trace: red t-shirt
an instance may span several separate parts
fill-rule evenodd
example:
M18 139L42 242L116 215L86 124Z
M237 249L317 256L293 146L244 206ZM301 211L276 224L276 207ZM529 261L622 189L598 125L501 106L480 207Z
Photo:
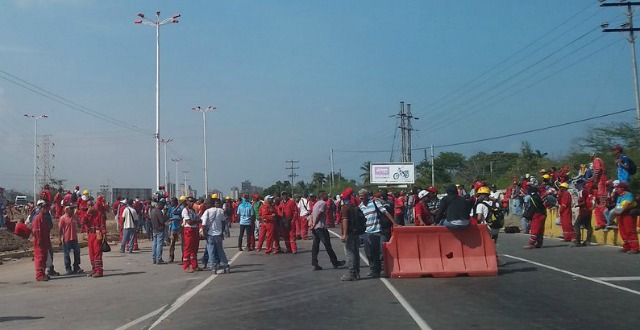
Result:
M421 216L424 223L428 225L432 224L431 217L428 207L426 206L422 203L417 203L414 209L415 211L415 221L416 225L422 226L423 224L420 222L418 217Z

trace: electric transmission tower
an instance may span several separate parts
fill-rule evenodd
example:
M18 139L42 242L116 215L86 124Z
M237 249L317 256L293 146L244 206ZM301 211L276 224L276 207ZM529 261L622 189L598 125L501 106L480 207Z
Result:
M412 146L412 131L415 131L412 127L411 120L413 119L418 120L419 118L413 116L411 112L411 104L407 104L407 109L405 113L405 102L401 100L400 105L400 109L398 114L394 116L399 119L401 132L401 162L412 162L412 156L411 152Z
M40 137L38 161L38 174L39 180L38 182L41 188L46 184L51 183L52 175L52 171L55 167L52 164L52 159L56 157L52 152L53 147L55 146L50 139L50 135L44 135Z

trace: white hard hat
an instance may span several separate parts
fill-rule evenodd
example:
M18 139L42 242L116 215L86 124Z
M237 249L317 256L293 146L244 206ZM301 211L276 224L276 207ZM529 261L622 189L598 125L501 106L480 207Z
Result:
M430 193L426 190L421 190L418 194L418 198L421 199L429 194Z
M38 206L44 205L47 203L43 200L38 200L36 204Z

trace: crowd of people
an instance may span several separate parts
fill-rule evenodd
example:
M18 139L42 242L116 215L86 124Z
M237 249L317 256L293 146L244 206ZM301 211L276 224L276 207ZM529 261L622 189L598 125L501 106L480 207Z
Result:
M182 196L169 198L162 186L150 201L118 197L110 207L102 195L94 199L87 190L59 191L54 197L49 186L45 185L26 222L22 220L14 226L15 234L25 238L33 237L36 280L43 281L60 274L54 270L51 231L57 218L57 242L62 248L66 274L81 274L78 233L87 233L91 271L87 274L92 277L103 277L103 249L108 248L106 220L109 209L114 213L120 241L119 251L132 253L139 250L138 238L153 240L152 264L180 262L185 273L206 270L214 272L230 273L229 261L223 248L223 239L230 237L230 228L237 224L239 231L237 245L238 251L254 251L269 254L298 253L297 240L312 240L311 266L313 270L323 270L317 259L322 242L334 269L347 265L349 271L340 278L346 282L360 279L359 249L362 245L369 262L368 277L379 277L383 271L381 260L382 243L390 240L395 226L445 226L455 231L480 223L486 224L491 238L497 242L499 230L504 226L504 215L512 212L521 218L521 231L530 235L526 249L542 248L547 209L558 208L557 224L562 227L562 238L576 247L589 246L592 239L591 216L595 217L597 225L594 230L618 230L623 240L622 253L639 254L636 218L640 213L638 206L639 195L634 197L629 188L631 178L635 171L633 162L623 154L623 148L617 145L612 148L617 163L617 180L609 180L604 164L597 153L592 153L592 162L587 168L584 164L576 177L569 178L569 167L542 169L535 175L526 174L502 192L494 185L477 180L467 190L460 184L447 186L443 195L439 195L436 187L417 188L395 193L382 189L375 193L362 189L355 193L351 187L332 198L322 190L316 195L293 196L285 191L276 196L243 195L237 200L215 194L203 199ZM346 261L338 260L332 246L328 228L340 226ZM169 250L168 262L163 259L163 249L167 245ZM205 247L202 257L198 257L201 240ZM581 238L581 228L586 228L586 238ZM176 247L179 243L180 259L176 258Z

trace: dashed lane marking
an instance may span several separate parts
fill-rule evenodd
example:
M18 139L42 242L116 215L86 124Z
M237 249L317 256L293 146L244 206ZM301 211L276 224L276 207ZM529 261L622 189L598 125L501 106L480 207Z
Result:
M386 278L379 277L381 281L404 308L416 323L421 330L430 330L432 329L427 323L400 293ZM360 257L364 262L365 264L369 265L366 255L360 252ZM339 238L342 237L331 230L328 231Z

